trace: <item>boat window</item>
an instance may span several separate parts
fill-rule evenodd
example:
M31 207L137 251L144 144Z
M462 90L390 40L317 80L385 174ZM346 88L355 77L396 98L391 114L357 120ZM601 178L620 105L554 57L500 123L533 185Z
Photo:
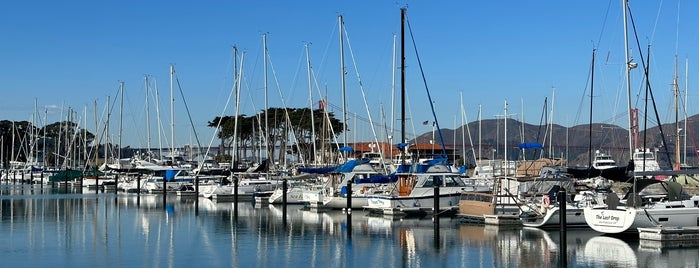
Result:
M444 178L444 183L443 185L447 187L456 187L462 185L464 185L459 178L449 176Z

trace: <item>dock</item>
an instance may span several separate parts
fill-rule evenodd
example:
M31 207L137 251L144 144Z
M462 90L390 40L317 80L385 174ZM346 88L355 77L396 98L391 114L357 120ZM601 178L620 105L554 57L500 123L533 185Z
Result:
M699 247L699 226L693 226L691 227L665 227L643 228L638 228L640 245L641 247L646 248L658 249L667 248Z
M492 214L488 215L483 215L484 219L484 223L487 225L508 226L521 226L522 222L519 216L520 215L501 214L495 215Z
M197 193L194 191L176 191L177 196L181 198L195 198L197 197Z
M400 217L415 216L434 215L434 208L430 207L404 207L388 208L384 208L364 207L374 212L385 216ZM458 210L458 206L447 206L439 208L439 212L437 214L441 216L450 216L455 214Z

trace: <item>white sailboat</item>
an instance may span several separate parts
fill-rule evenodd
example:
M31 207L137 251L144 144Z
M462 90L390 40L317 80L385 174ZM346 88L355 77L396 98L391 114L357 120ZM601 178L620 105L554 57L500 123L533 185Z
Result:
M605 205L589 207L584 209L585 220L593 230L603 233L610 233L637 232L638 228L661 227L683 227L699 225L699 196L691 197L684 192L680 184L672 181L660 181L653 178L648 179L643 177L634 176L633 186L620 203L618 196L613 193L607 195ZM623 0L623 9L625 40L626 74L629 112L631 111L630 76L629 71L636 67L636 63L629 61L628 50L627 24L626 17L628 0ZM645 170L649 168L646 161L652 156L650 151L640 150L632 154L635 167L637 159ZM633 148L631 128L631 114L629 120L629 149Z

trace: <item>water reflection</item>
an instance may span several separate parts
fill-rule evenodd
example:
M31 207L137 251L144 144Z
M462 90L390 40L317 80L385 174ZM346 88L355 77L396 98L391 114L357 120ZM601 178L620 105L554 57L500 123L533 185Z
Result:
M436 238L432 219L397 219L371 216L360 210L352 211L351 222L343 211L316 212L304 210L302 206L288 206L285 213L281 206L254 205L250 203L239 203L237 212L233 203L217 203L207 199L199 199L197 215L193 199L182 199L170 194L164 204L162 195L86 194L44 194L22 195L15 191L15 195L0 195L0 232L4 237L0 250L3 266L46 266L51 265L80 267L97 266L203 266L263 267L274 266L331 267L422 267L560 267L561 248L560 233L530 228L500 228L493 226L467 225L451 219L441 219ZM566 232L565 251L569 267L640 267L645 266L698 267L697 248L645 245L638 241L601 236L591 231L576 230Z

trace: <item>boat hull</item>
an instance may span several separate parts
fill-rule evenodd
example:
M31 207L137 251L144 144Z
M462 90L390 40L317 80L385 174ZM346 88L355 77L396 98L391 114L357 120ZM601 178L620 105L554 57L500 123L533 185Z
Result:
M638 232L637 228L664 227L678 227L699 226L699 207L658 208L630 208L607 209L591 208L585 208L584 214L586 221L591 228L598 232L611 234L629 232Z

